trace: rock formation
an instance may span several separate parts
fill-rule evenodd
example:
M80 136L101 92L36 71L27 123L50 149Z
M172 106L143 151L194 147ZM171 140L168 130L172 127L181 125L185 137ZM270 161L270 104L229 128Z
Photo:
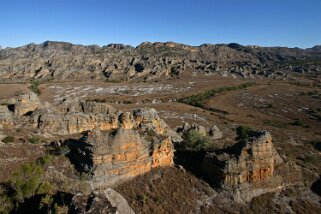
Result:
M212 125L212 126L209 131L209 134L214 140L219 139L223 137L223 134L216 125Z
M118 44L113 44L102 47L96 46L84 46L63 42L54 42L48 41L38 45L32 43L23 47L0 49L0 81L7 82L14 82L36 80L55 80L57 81L93 79L106 80L106 79L117 80L135 80L169 78L179 75L186 70L190 70L202 73L215 73L221 75L225 75L234 74L243 77L253 76L258 75L273 78L285 78L293 72L319 74L321 68L319 64L313 62L320 60L321 54L317 47L311 49L285 48L278 47L272 48L267 48L255 46L244 46L236 44L220 45L214 45L206 44L199 46L190 46L171 42L163 43L151 43L145 42L135 48L134 47ZM305 63L297 64L298 60Z
M18 98L16 103L14 105L14 114L20 116L30 113L31 113L37 109L41 104L39 99L37 95L35 93L31 92L28 94L22 95Z
M130 114L124 113L120 115L119 123L117 127L109 130L101 131L98 129L86 135L78 141L74 141L70 143L71 151L71 159L77 166L78 170L87 173L91 175L92 182L94 189L98 189L113 185L119 182L149 171L153 168L161 166L171 166L173 163L173 150L172 137L174 134L163 121L159 119L154 109L139 109Z
M193 130L197 131L200 135L201 136L207 137L212 140L217 140L222 138L223 137L223 133L220 130L216 125L212 125L208 130L203 126L197 124L193 124L191 125L187 122L183 124L183 126L177 128L177 132L183 135L192 130Z
M73 211L77 213L84 214L92 214L96 213L113 214L121 213L128 214L134 214L134 212L130 206L129 206L127 201L118 193L114 190L109 188L108 189L102 192L93 192L92 195L88 196L81 194L76 195L72 199L72 203Z
M237 202L248 201L252 198L261 194L282 188L282 179L276 172L276 168L283 162L274 148L272 142L272 136L267 132L259 132L245 141L242 141L227 149L225 149L216 153L208 154L206 156L203 163L202 168L205 174L207 174L210 180L213 184L218 185L223 189L233 192L232 196Z
M10 118L11 112L15 116L21 116L30 114L34 112L37 108L41 106L41 103L36 93L30 92L31 93L19 95L17 98L13 98L7 99L2 100L3 104L4 105L0 105L0 114L2 118L5 117Z
M109 130L118 127L118 117L117 110L111 106L105 103L88 102L79 100L73 100L71 101L67 100L60 105L56 108L45 108L41 109L34 114L34 118L35 126L39 128L43 132L53 134L61 134L59 135L80 133L84 131L91 130L98 128L101 130Z
M0 105L0 125L1 125L5 127L9 127L13 125L13 121L12 112L9 111L8 107L4 105Z

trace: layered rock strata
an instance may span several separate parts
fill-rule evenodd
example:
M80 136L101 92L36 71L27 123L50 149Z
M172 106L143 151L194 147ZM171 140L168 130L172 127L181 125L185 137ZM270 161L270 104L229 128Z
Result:
M101 131L98 127L93 131L89 131L78 141L73 141L69 143L71 150L71 159L81 173L87 173L90 177L94 189L99 189L113 185L128 179L147 172L156 167L173 165L173 148L172 139L175 134L157 115L155 109L138 109L132 113L124 113L120 114L116 126L107 130Z
M276 168L283 163L283 162L273 146L271 135L267 132L259 132L245 141L242 141L227 149L215 153L207 154L204 160L202 167L205 174L207 174L212 183L219 186L223 189L233 192L232 197L239 202L248 201L252 198L266 192L274 191L283 188L282 184L284 181L282 177L276 172Z

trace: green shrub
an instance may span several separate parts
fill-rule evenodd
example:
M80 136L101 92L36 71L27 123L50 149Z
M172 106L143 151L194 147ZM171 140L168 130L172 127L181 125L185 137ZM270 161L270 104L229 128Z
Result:
M44 209L48 211L49 211L53 203L53 199L51 195L46 194L46 195L42 197L38 208L40 209L38 210Z
M38 95L40 94L40 92L38 88L38 87L40 84L40 82L36 81L32 82L31 81L29 88L31 91Z
M12 136L8 136L6 137L1 141L6 144L14 142L15 138Z
M69 147L66 145L61 145L63 146L59 146L53 149L55 150L51 151L51 154L56 155L67 155L70 151Z
M255 132L253 129L247 126L241 125L242 126L237 127L236 131L238 136L238 139L243 140L245 140L252 136Z
M47 155L37 160L37 164L39 164L43 166L44 166L48 165L52 163L53 157L52 155Z
M148 199L149 198L145 195L139 195L138 194L137 199L141 204L142 202L143 207L146 203L147 205Z
M112 79L107 79L103 82L110 83L121 83L121 81L120 80Z
M82 181L86 181L91 179L92 178L92 174L89 172L81 172L80 176L79 177L80 180Z
M196 130L189 130L188 132L184 133L183 137L184 141L185 148L186 147L194 149L199 150L205 149L208 145L210 141L208 137L204 136L203 136Z
M6 194L2 193L1 195L0 193L0 213L3 214L9 214L10 212L14 207L14 205L12 201Z
M270 103L266 105L266 108L275 108L272 106L274 105Z
M53 187L51 183L43 180L44 176L44 171L45 163L48 163L47 158L49 157L46 157L30 163L22 164L20 168L14 172L12 176L8 182L4 186L5 188L3 192L0 192L0 213L10 213L19 207L19 204L24 202L24 200L35 196L36 195L46 195L53 192ZM41 202L48 202L48 200L43 199L45 200Z
M310 126L307 125L302 121L298 119L295 119L295 121L291 123L291 125L296 126L300 126L305 128L309 128Z
M41 142L41 138L36 136L32 136L34 137L29 138L29 143L33 144L37 144Z
M41 166L35 163L29 163L22 165L21 170L15 173L11 182L11 185L14 191L14 199L18 201L23 201L25 197L26 198L29 198L35 195L41 183L41 179L43 175L43 170Z
M44 194L51 193L53 190L53 185L50 183L46 181L44 181L44 182L40 184L37 190L37 194Z

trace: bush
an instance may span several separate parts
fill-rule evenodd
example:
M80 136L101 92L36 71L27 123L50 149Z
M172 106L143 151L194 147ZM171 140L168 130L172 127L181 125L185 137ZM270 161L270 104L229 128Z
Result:
M41 183L41 179L43 174L43 170L42 167L35 163L30 163L22 165L21 170L15 173L13 178L11 182L11 187L13 188L14 194L14 198L15 200L20 202L24 200L24 198L29 198L35 195Z
M49 211L53 203L53 199L51 195L46 194L46 195L42 197L39 205L39 210L44 209L47 211Z
M12 136L8 136L6 137L1 141L6 144L14 142L15 138Z
M266 105L266 108L275 108L272 106L274 105L270 103Z
M295 120L295 121L291 123L291 125L296 126L300 126L305 128L309 128L310 126L307 125L302 121L298 119Z
M40 92L38 88L38 87L40 84L40 82L36 81L33 82L32 81L29 87L29 89L33 92L38 95L40 94Z
M208 137L204 136L203 136L196 130L189 130L188 132L184 133L183 137L184 141L184 145L187 147L194 149L199 150L205 149L208 145L210 141Z
M0 213L3 214L9 214L10 212L14 207L14 205L10 198L5 194L0 194Z
M34 137L29 138L29 143L33 144L37 144L41 142L41 138L36 136L32 136Z
M69 147L67 145L63 145L61 146L55 147L53 151L51 151L51 154L56 155L67 155L70 151Z
M54 189L51 183L43 180L45 163L46 165L48 157L43 158L38 160L30 163L23 164L18 170L14 172L11 178L3 187L5 187L3 192L0 192L0 213L10 213L18 208L19 204L23 203L25 199L29 199L37 195L47 195L48 193L52 193ZM45 200L41 202L48 202L48 200Z
M37 164L44 166L51 164L52 160L53 160L53 156L51 155L47 155L37 160Z
M147 204L148 200L148 197L145 195L139 195L138 194L137 199L143 206Z
M87 181L91 179L92 178L92 174L89 172L81 172L79 178L81 181Z
M245 140L252 136L255 132L253 129L247 126L242 125L238 127L237 127L236 131L238 136L238 139L241 140Z

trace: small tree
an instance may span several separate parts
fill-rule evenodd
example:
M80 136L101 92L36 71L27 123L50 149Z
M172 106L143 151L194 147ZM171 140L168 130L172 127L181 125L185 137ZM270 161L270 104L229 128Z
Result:
M183 135L184 142L186 147L187 147L199 150L206 148L210 141L208 137L204 136L203 136L196 130L192 130L194 129L190 130Z
M251 128L247 126L242 125L236 128L238 129L236 130L238 137L239 140L245 140L247 139L255 133L255 131Z

